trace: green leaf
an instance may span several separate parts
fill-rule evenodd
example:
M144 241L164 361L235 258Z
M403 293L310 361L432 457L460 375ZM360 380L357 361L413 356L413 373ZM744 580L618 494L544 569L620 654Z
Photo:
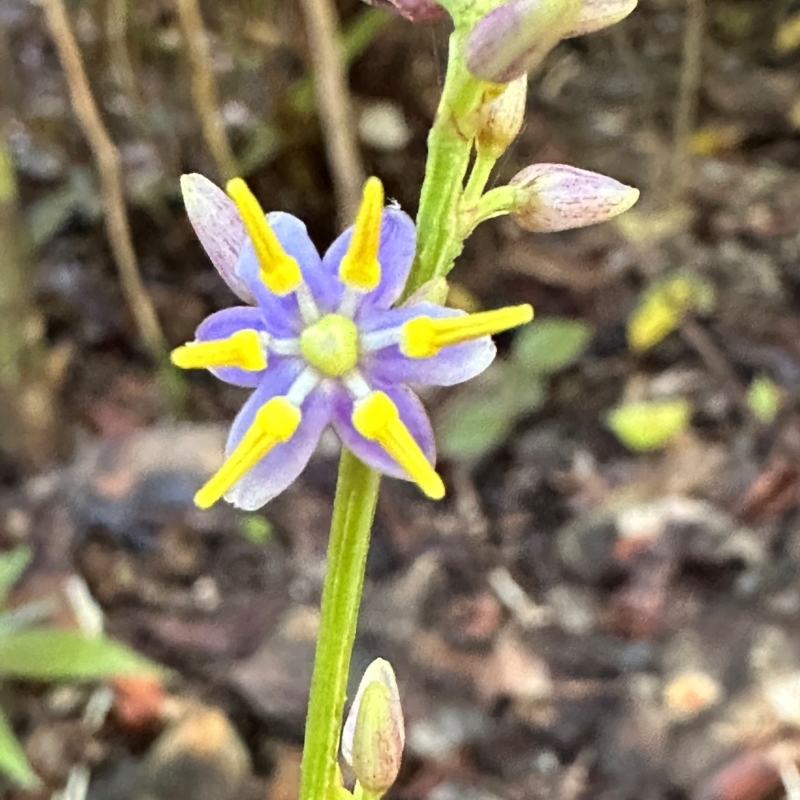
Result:
M607 424L624 445L635 451L650 451L664 446L673 438L687 429L690 421L691 409L689 402L682 399L632 403L621 406L611 411L607 419Z
M439 437L439 450L443 456L456 459L467 459L478 458L500 446L511 428L514 419L513 415L500 413L482 398L464 398L463 402L455 405L451 414L442 425Z
M244 536L253 543L258 545L263 544L270 539L273 533L273 528L270 522L263 517L256 514L248 514L241 517L239 522L241 531Z
M43 681L62 680L91 680L115 675L130 674L160 674L157 666L125 647L105 637L88 637L76 631L59 629L37 629L10 633L0 638L0 676Z
M747 393L747 402L755 417L761 422L767 424L771 423L776 417L781 405L781 393L778 386L766 376L758 376L752 382Z
M536 320L521 329L514 340L513 349L513 361L526 369L541 373L554 372L571 364L581 355L591 335L591 328L582 321L558 318L550 318L541 320Z
M544 400L544 386L535 376L523 375L506 364L495 363L481 378L480 382L465 389L447 409L447 413L437 430L437 441L442 455L456 459L476 459L488 454L502 444L516 421L522 416L539 408Z
M0 606L4 603L8 593L24 571L30 560L31 556L31 552L29 548L25 546L18 546L17 548L0 554Z
M16 784L26 789L34 789L39 785L39 781L28 762L23 750L18 741L5 714L0 709L0 771Z

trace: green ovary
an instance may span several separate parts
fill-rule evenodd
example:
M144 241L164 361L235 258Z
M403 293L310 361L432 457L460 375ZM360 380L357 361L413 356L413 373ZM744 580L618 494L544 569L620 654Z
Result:
M343 375L355 367L358 359L358 331L353 321L339 314L328 314L303 332L300 341L301 352L307 362L329 376L333 377Z

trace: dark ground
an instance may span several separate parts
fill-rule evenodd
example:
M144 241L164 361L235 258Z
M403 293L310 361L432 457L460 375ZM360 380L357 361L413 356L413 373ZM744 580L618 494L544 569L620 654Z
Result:
M522 420L500 450L475 464L444 463L450 498L439 504L423 502L415 488L387 479L382 489L354 667L358 674L376 654L390 658L399 675L408 730L407 759L392 797L473 800L498 798L759 800L781 792L800 755L800 431L796 413L800 376L800 54L778 54L772 38L795 7L784 0L709 2L694 154L685 157L685 185L671 183L672 128L680 76L684 6L679 0L641 0L641 8L610 32L561 44L531 88L527 125L501 167L501 180L532 161L562 161L607 173L642 189L642 201L628 221L550 237L526 234L509 220L488 222L471 239L453 277L486 307L531 301L540 316L567 316L589 322L595 333L580 363L553 378L542 410ZM3 0L0 17L14 66L11 132L24 212L37 238L34 288L54 369L55 431L30 458L9 452L0 458L0 543L28 540L37 552L15 602L57 590L77 570L106 614L107 631L176 670L166 689L136 682L117 685L114 708L99 729L82 721L90 690L8 685L2 700L50 790L61 787L76 764L92 768L91 798L293 798L335 471L334 450L321 453L294 487L253 518L220 507L202 515L189 506L195 471L209 470L243 394L201 375L189 377L184 423L174 422L124 306L100 218L91 156L70 114L60 67L37 8L21 0ZM180 171L213 172L192 106L174 10L163 0L135 3L129 34L135 84L114 76L102 24L107 6L98 0L71 9L107 123L123 155L137 254L171 346L184 342L206 313L234 302L196 243L176 190ZM206 9L225 116L238 154L271 124L283 135L283 146L247 176L265 205L299 214L321 247L335 234L334 207L319 131L290 106L287 89L303 72L302 24L297 12L242 3ZM358 109L387 98L403 109L411 143L388 153L364 146L367 167L413 212L422 178L425 134L440 90L446 30L395 21L355 61L350 76ZM625 324L644 286L676 268L691 269L716 287L716 308L642 356L625 347ZM691 428L661 452L633 455L604 427L604 415L621 400L668 394L690 398ZM782 410L772 425L757 424L741 402L741 389L762 373L784 389ZM157 738L170 715L183 718ZM348 21L362 8L342 3Z

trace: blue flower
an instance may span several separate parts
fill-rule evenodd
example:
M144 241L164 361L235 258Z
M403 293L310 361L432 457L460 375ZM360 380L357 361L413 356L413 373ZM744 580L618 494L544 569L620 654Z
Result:
M493 361L496 351L489 335L529 321L533 313L529 304L470 315L423 300L392 308L403 292L415 252L415 228L410 218L396 206L384 207L383 186L377 178L367 180L356 224L337 238L321 258L300 220L283 212L264 213L242 179L229 181L226 194L200 174L182 177L182 189L188 215L210 259L231 288L249 306L237 306L212 314L199 325L194 341L172 351L172 361L181 368L207 368L223 381L254 390L232 424L221 469L196 493L195 504L206 509L222 497L245 510L258 509L290 485L306 466L325 428L330 424L345 446L364 462L384 474L414 481L428 497L442 498L445 486L434 469L435 447L429 418L408 384L453 385L478 375Z

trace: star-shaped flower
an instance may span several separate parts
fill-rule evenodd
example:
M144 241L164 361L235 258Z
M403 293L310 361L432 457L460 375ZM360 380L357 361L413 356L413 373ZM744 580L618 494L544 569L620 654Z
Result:
M239 508L258 509L292 483L307 464L324 429L330 424L345 446L364 462L384 474L414 481L428 497L442 498L445 486L434 469L435 447L431 425L422 404L407 384L452 385L472 378L488 367L497 352L489 335L530 321L533 308L523 305L470 315L426 301L413 302L392 309L403 293L415 252L415 226L409 217L395 205L385 207L382 183L375 177L366 182L356 224L336 239L321 258L300 220L284 212L265 214L242 179L234 179L227 184L227 195L201 175L191 174L181 180L188 215L209 257L233 291L250 306L231 307L211 315L197 328L195 340L172 351L172 361L181 368L207 368L224 381L255 390L232 423L222 467L196 494L195 504L206 509L223 496Z

